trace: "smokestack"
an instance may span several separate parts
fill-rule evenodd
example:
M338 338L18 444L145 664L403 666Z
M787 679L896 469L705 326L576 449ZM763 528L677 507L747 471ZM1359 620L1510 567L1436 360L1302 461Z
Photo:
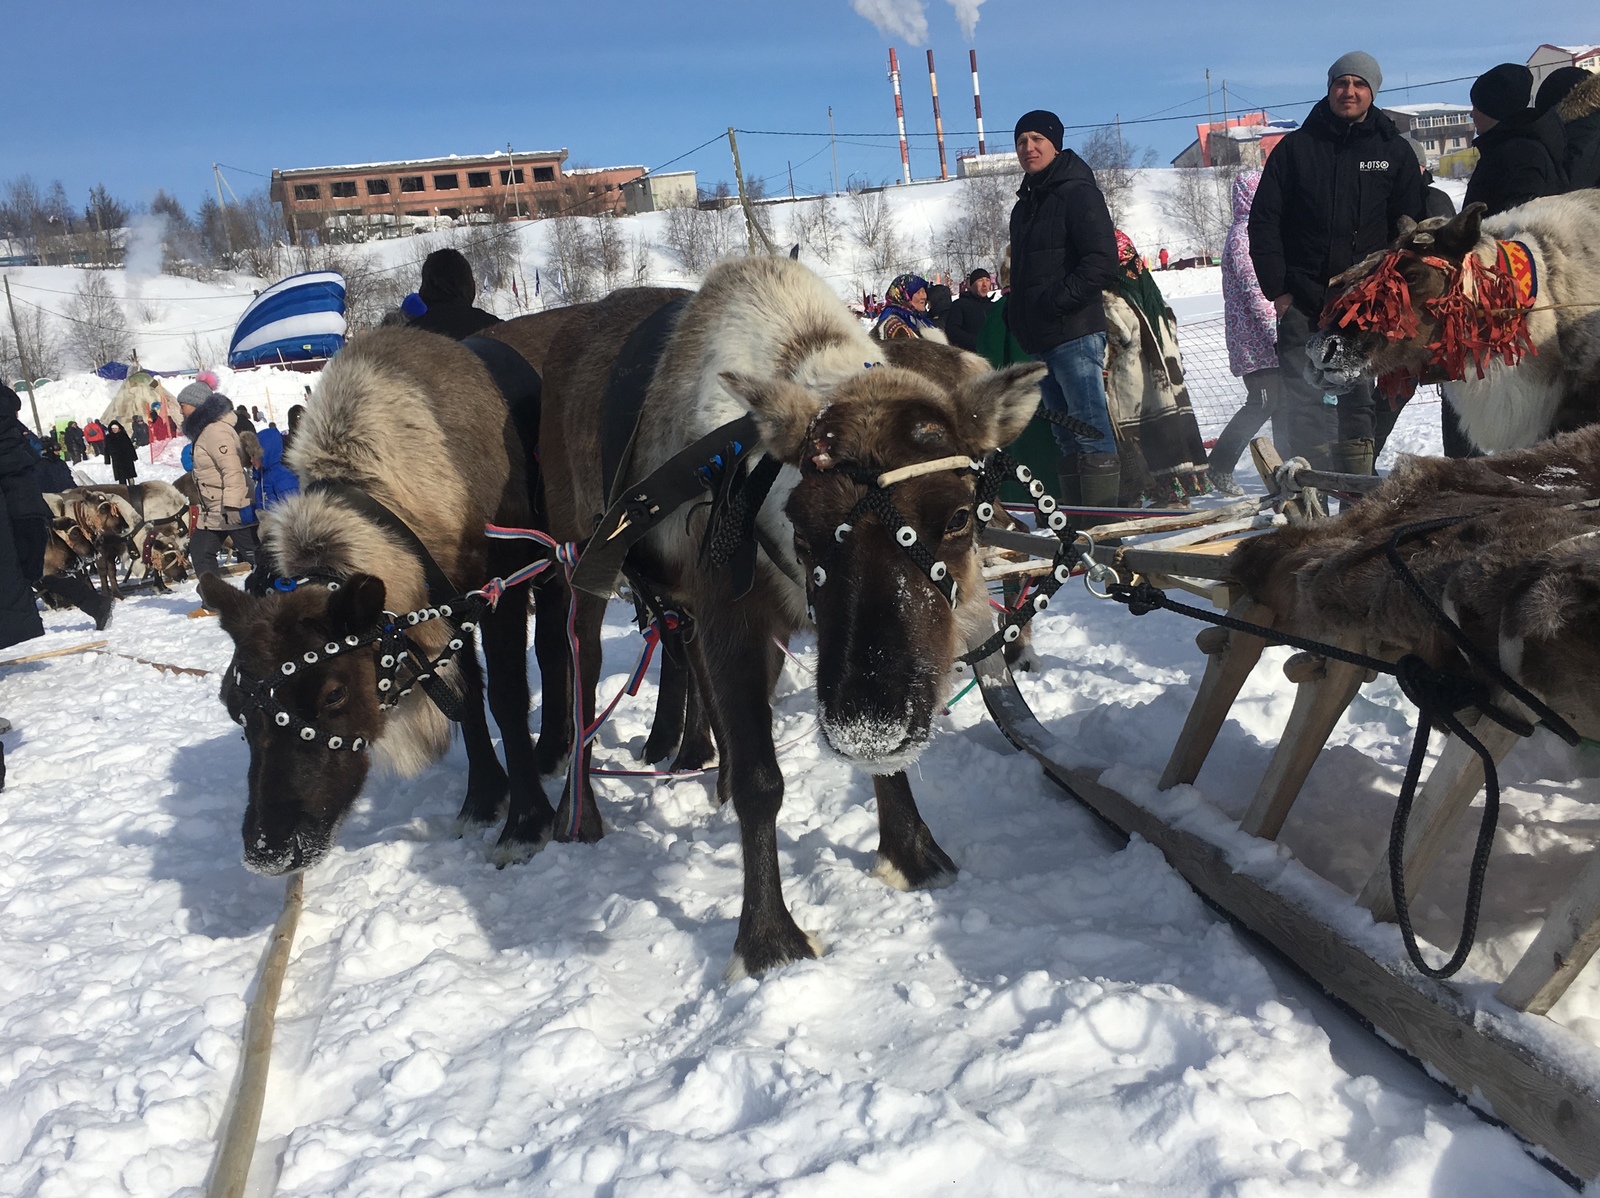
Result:
M909 184L912 180L910 169L899 70L895 49L891 47L889 51L889 76L892 81L900 143L900 153L902 162L903 182Z
M969 54L971 70L975 113L977 125L978 151L980 156L987 155L981 106L981 98L976 53L975 49L970 49Z
M947 166L946 153L933 53L931 47L927 52L927 57L936 134L940 166L940 179L945 181L949 178Z

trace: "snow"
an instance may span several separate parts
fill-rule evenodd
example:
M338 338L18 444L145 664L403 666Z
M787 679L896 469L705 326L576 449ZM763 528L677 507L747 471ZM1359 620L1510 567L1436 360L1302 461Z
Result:
M1233 931L1141 840L1121 845L1008 745L971 694L942 718L911 779L926 821L962 871L947 889L905 893L871 876L878 832L870 782L823 749L815 724L814 645L802 636L778 686L773 725L787 792L778 830L786 899L826 956L725 985L742 898L737 820L715 804L715 778L597 777L607 834L597 846L553 845L523 866L493 867L492 834L456 839L452 823L466 779L462 748L411 781L373 778L326 860L312 871L279 1019L255 1185L287 1195L597 1194L621 1198L717 1194L1166 1194L1557 1195L1569 1192L1505 1131L1486 1124ZM197 601L193 585L127 599L103 635L78 613L44 613L47 635L13 654L108 640L105 649L0 670L9 780L0 814L0 903L7 929L0 972L0 1193L197 1196L235 1069L247 997L283 891L239 865L247 753L216 694L232 646L215 621L184 619ZM1414 715L1389 679L1368 685L1339 724L1284 829L1281 848L1227 837L1262 774L1294 699L1273 649L1242 692L1196 785L1158 795L1153 786L1199 682L1193 627L1165 613L1138 618L1071 588L1035 623L1037 668L1021 685L1067 761L1110 768L1106 782L1263 862L1327 905L1359 887L1383 848ZM1540 734L1506 759L1502 818L1472 976L1502 978L1548 905L1584 864L1600 792L1600 756ZM1454 844L1414 905L1418 930L1435 944L1454 943L1471 831ZM1215 352L1216 271L1159 275L1181 316L1186 357ZM655 702L655 673L599 734L596 765L632 770ZM282 413L314 376L257 370L223 378L228 395ZM603 701L628 677L639 642L620 603L608 613ZM50 414L93 415L115 385L75 375L40 389ZM1557 1024L1600 1043L1600 985L1585 975L1551 1015ZM1401 417L1390 450L1438 451L1438 401L1422 394ZM896 209L908 225L951 200L910 188ZM414 250L401 241L373 247L399 263ZM1392 952L1392 932L1366 921L1375 946ZM158 671L149 661L206 670L207 677Z

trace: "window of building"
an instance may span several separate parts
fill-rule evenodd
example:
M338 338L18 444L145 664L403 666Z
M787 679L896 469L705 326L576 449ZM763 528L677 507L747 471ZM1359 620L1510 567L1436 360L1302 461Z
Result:
M535 166L533 169L533 181L536 183L546 183L555 181L555 168L548 166Z
M330 195L335 198L353 198L358 194L355 181L335 181L330 184Z
M459 176L453 172L448 174L434 174L433 179L434 190L459 190Z
M603 189L607 192L612 192L616 190L615 184L611 183L606 183Z
M491 184L491 171L474 171L467 174L467 187L472 188L488 188Z
M520 185L524 183L524 173L523 168L511 168L499 170L500 184L505 185Z
M409 217L427 217L432 214L426 210L406 210L405 215Z
M454 219L461 216L461 209L457 208L439 208L439 216L448 217Z
M365 181L367 195L386 195L390 193L390 184L388 178L373 178Z
M425 190L424 179L422 175L400 176L400 189L402 193L421 192Z
M294 199L299 200L317 200L321 198L320 185L314 183L310 184L295 184L294 189Z

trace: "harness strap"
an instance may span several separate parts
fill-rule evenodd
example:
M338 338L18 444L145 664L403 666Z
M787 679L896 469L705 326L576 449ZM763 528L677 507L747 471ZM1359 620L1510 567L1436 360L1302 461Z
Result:
M319 479L311 482L303 489L309 493L322 493L334 496L399 539L416 557L423 570L427 595L434 603L461 594L460 590L450 581L416 533L393 511L360 488L343 480Z

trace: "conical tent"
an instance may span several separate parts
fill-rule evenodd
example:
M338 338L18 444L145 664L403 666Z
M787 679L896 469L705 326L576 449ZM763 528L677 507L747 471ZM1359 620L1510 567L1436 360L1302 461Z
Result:
M151 403L161 399L164 393L159 383L146 371L136 370L130 374L118 389L107 408L100 418L104 425L115 419L122 423L126 431L132 432L132 419L136 414L148 420Z
M344 278L336 271L317 271L291 276L262 291L241 316L230 344L228 363L232 368L330 357L343 346L346 328Z

